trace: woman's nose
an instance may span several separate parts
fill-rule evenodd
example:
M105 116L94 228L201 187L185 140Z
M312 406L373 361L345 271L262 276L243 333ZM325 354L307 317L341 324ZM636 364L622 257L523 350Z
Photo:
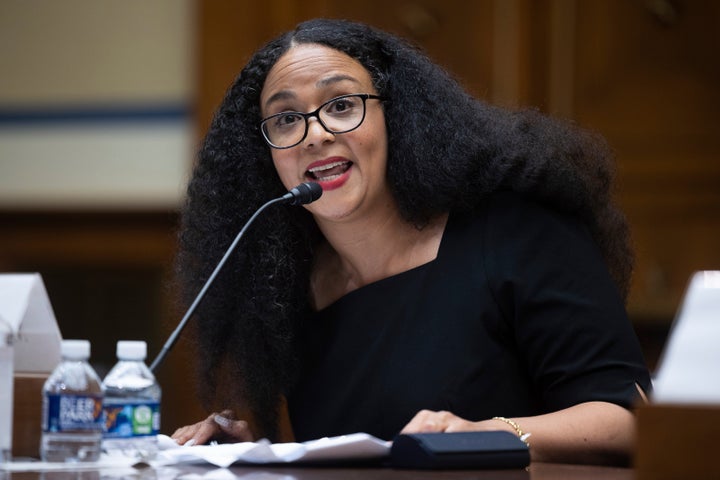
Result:
M329 141L333 141L335 137L334 133L329 132L316 117L308 118L308 131L304 142L307 146L318 145Z

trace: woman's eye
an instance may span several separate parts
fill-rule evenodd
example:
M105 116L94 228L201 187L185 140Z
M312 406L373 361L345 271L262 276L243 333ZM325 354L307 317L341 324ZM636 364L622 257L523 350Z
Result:
M326 109L329 113L340 113L345 112L354 108L357 102L355 98L342 98L333 101L329 103Z
M299 115L294 113L288 113L286 114L277 116L275 124L279 127L293 126L303 118Z

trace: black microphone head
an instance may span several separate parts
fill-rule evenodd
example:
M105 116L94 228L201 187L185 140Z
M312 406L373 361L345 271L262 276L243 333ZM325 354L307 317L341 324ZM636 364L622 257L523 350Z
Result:
M302 205L311 203L320 198L323 192L322 187L316 182L304 182L290 190L291 191L283 197L288 199L290 204L295 205Z

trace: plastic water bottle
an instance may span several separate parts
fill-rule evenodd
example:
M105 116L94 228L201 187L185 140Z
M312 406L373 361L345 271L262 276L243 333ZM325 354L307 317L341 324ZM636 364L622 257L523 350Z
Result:
M61 344L61 361L46 381L43 388L42 433L40 453L43 460L50 462L86 462L97 461L100 457L103 426L102 406L103 398L103 391L99 377L88 362L90 355L90 343L86 340L63 340Z
M157 435L160 428L160 411L161 389L151 371L144 363L147 347L145 341L118 341L117 346L118 361L108 373L103 381L105 392L104 410L105 426L103 437L103 449L109 453L121 452L139 459L151 459L156 455L158 447Z

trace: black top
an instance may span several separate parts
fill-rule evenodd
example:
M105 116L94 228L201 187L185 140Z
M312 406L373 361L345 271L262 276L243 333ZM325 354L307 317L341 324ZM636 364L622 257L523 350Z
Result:
M447 410L472 422L497 416L515 417L546 413L587 401L606 401L628 407L637 399L636 382L647 391L651 384L637 340L616 287L590 234L577 220L507 193L493 195L479 212L470 218L450 215L436 260L353 291L305 320L302 330L301 380L288 397L291 421L298 441L363 431L390 440L420 409Z

